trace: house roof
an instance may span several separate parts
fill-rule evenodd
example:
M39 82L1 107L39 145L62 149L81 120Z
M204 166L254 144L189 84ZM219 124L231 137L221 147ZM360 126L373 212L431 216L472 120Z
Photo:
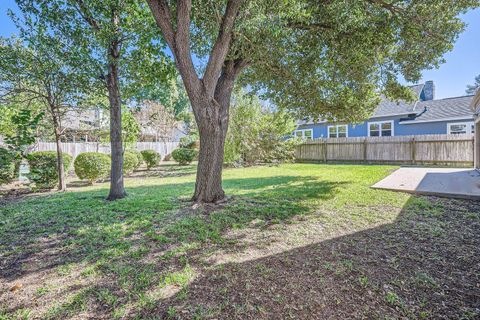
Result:
M462 96L435 100L434 95L435 87L433 81L428 81L424 84L411 85L409 89L413 90L417 97L416 101L410 103L402 100L398 101L390 101L384 97L376 109L371 118L377 118L391 116L399 116L403 115L406 117L401 122L406 124L408 123L429 122L458 119L468 119L473 118L472 105L473 95ZM314 124L310 119L305 119L297 121L297 125ZM316 123L324 123L328 121L320 121ZM480 105L480 97L478 102Z
M383 97L383 98L379 105L376 109L372 117L378 117L407 114L416 112L414 110L416 102L410 103L402 100L398 101L391 101ZM423 84L418 84L409 87L416 95L417 101L421 100L421 96L425 85Z
M422 122L429 122L458 119L468 119L473 118L473 114L471 110L471 106L473 95L469 95L465 96L426 101L419 101L416 106L414 112L419 114L415 119L404 121L407 122L413 123Z

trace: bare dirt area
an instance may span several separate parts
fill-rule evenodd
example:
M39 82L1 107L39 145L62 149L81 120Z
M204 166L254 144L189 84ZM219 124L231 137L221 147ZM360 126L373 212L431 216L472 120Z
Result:
M290 165L276 168L227 169L224 184L230 199L213 210L194 208L186 201L193 187L193 176L184 172L195 168L181 168L177 176L174 167L163 168L153 177L127 179L129 197L117 202L104 201L105 185L78 186L70 192L41 194L9 201L0 207L0 319L343 319L347 318L412 319L477 319L480 314L480 202L411 195L370 189L372 182L389 173L391 167Z

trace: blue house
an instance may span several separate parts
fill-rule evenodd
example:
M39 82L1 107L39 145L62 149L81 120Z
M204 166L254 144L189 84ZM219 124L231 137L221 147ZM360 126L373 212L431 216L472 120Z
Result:
M294 134L298 137L305 139L349 137L384 136L416 135L429 134L461 134L474 132L474 116L471 107L473 95L441 99L435 99L435 86L432 80L411 87L418 97L417 101L410 103L403 101L395 102L384 99L379 105L372 116L364 122L355 124L302 121L299 122Z

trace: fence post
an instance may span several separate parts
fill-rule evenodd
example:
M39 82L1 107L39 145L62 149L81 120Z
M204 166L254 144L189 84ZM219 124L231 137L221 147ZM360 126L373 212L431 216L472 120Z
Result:
M363 143L363 158L364 162L367 162L367 139L365 136Z
M327 163L327 141L325 138L323 141L324 149L323 151L324 155L323 153L324 158L324 162Z
M411 142L411 158L412 164L415 164L416 162L416 148L415 137L412 137Z

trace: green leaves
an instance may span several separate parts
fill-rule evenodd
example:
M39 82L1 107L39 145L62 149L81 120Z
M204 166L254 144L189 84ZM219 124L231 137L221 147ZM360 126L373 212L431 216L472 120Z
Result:
M30 109L20 109L18 112L13 114L10 119L11 131L4 133L4 140L10 150L14 151L18 157L23 157L28 147L35 142L37 135L36 129L40 121L44 115L44 112L40 112L36 114Z
M394 99L411 99L409 91L398 83L397 79L401 77L413 82L419 80L422 70L437 67L443 60L443 54L452 49L454 43L464 26L458 15L479 5L478 1L375 1L332 1L324 2L300 0L296 1L250 1L245 4L239 17L236 32L230 54L235 57L239 56L251 62L242 79L243 84L253 86L264 98L269 99L281 108L294 112L299 118L308 117L320 119L355 122L367 118L379 103L381 95Z
M139 135L141 131L141 128L139 124L133 115L129 110L125 110L122 114L122 139L125 145L128 146L134 145L137 141Z
M289 147L284 141L292 133L296 126L295 121L283 111L273 111L266 107L262 107L260 101L257 96L245 93L241 90L235 94L234 101L231 107L230 114L230 122L225 143L225 162L229 164L251 164L258 161L265 162L281 161L286 160Z
M135 100L145 94L145 90L160 87L169 79L176 76L174 67L169 58L164 51L165 45L144 2L133 0L126 0L122 1L112 0L99 1L95 0L56 0L52 1L40 0L18 0L19 7L26 16L43 21L47 25L50 32L63 41L70 43L75 49L75 55L71 63L81 67L79 71L88 79L89 86L105 93L105 78L108 71L107 65L113 60L118 65L120 72L120 89L123 101ZM120 52L112 56L111 50L117 44Z
M469 94L475 94L476 91L479 87L480 89L480 75L479 75L475 77L475 81L473 85L467 85L466 93Z

